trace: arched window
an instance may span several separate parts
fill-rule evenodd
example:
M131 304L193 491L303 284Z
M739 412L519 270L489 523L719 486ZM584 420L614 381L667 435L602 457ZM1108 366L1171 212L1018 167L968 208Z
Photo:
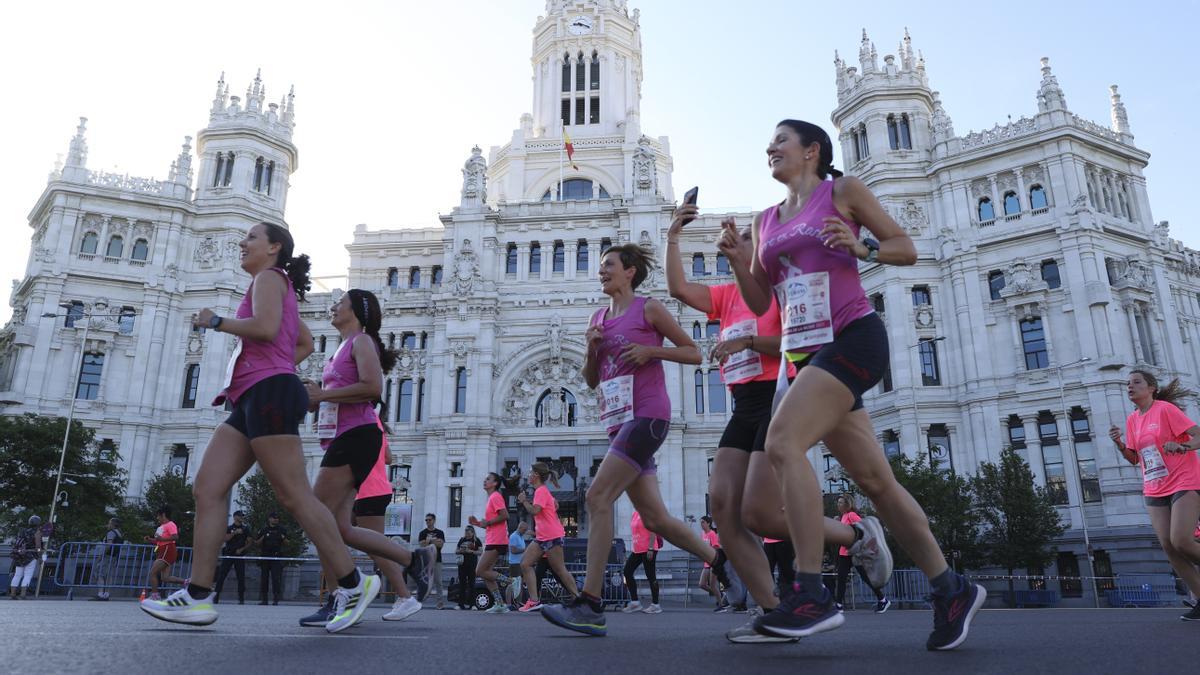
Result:
M698 321L694 321L692 327L692 336L694 340L698 340L702 339L702 329L700 324Z
M148 243L146 239L140 238L134 242L131 254L131 259L137 261L146 261L148 257Z
M1003 197L1004 210L1005 216L1010 215L1019 214L1020 210L1020 205L1019 200L1015 192L1010 191L1005 193Z
M865 124L860 124L852 133L855 152L855 161L861 161L869 157L870 152Z
M256 158L252 186L253 191L262 191L262 184L264 176L265 166L265 161L263 157L260 156Z
M1039 185L1034 185L1030 190L1029 195L1030 207L1034 210L1044 208L1048 206L1048 202L1044 188Z
M540 274L541 264L541 256L540 243L536 242L530 244L529 268L528 270L530 274Z
M889 147L893 150L899 149L899 138L897 126L896 116L889 114L886 119L889 143Z
M68 308L64 323L64 328L74 328L76 323L84 318L84 304L80 301L71 301L70 305Z
M98 249L98 235L94 232L88 231L83 237L80 246L80 253L89 254L95 254Z
M598 53L594 51L591 58L589 84L589 88L592 94L589 99L588 104L588 124L598 124L600 121L600 98L599 94L600 86L600 63Z
M577 399L569 390L559 387L545 389L539 398L535 406L534 421L535 427L549 427L560 426L575 427L577 422Z
M995 219L995 212L990 198L984 197L979 200L978 205L978 215L980 223L986 223Z
M398 268L392 267L387 270L387 286L390 288L398 288L399 278Z
M420 288L421 282L421 272L419 267L414 266L410 268L409 277L409 288L414 288L412 289Z
M443 267L439 265L432 266L431 275L431 286L436 288L442 284L443 278Z
M912 145L909 120L909 116L905 113L900 115L899 120L899 143L901 149L911 149Z
M516 244L512 243L508 243L506 251L506 263L505 268L506 274L516 274L518 265L518 252Z
M1001 291L1006 285L1006 279L1004 273L998 270L995 270L988 273L988 281L990 297L993 300L1001 300Z
M223 174L218 169L219 185L225 187L230 186L232 178L233 168L235 157L234 153L230 152L226 154L223 167Z
M693 255L692 268L692 274L694 278L706 276L706 269L704 257L703 253L696 253Z
M181 407L184 408L195 408L198 392L198 388L200 372L200 364L193 363L186 366L185 371L185 379Z
M600 62L597 50L593 51L590 64L590 89L594 91L599 91L600 87Z
M325 353L327 346L327 336L322 335L319 339L319 347L318 352Z
M562 60L561 81L561 92L567 92L571 91L570 82L571 84L571 59L569 53L564 53Z
M105 256L111 258L120 258L123 251L123 239L120 235L115 235L110 238L107 246Z
M218 152L216 155L216 163L212 185L214 187L221 186L224 174L225 164L225 157L224 153Z
M585 84L586 68L587 62L581 50L577 55L575 74L575 84L574 91L581 92L585 90Z
M716 259L716 273L719 275L726 275L731 274L731 269L727 257L722 253L718 253Z
M586 179L568 179L562 182L562 200L591 200L593 195L593 181ZM554 195L559 192L557 182L543 194L542 201L554 201ZM610 196L603 186L599 186L599 198L607 200Z
M709 413L726 413L726 390L721 378L721 374L719 368L713 368L708 371L707 378L708 376Z
M694 385L695 409L698 414L704 413L704 374L702 370L698 369L694 371Z
M560 273L565 271L565 244L560 240L556 240L553 245L552 258L552 272Z

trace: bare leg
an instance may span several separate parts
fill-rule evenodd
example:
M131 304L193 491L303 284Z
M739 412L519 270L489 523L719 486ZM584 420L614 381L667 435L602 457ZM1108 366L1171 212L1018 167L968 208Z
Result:
M485 585L489 591L494 595L498 593L497 574L493 567L498 559L499 551L494 550L485 550L480 559L476 569L476 576L484 579Z
M255 459L249 442L244 435L229 425L221 424L215 430L206 449L193 486L196 511L193 538L192 583L199 587L212 588L220 548L225 535L228 517L228 501L231 488L253 466Z
M573 598L579 595L574 577L570 574L565 565L562 546L551 549L547 556L549 566L551 570L559 580L565 591Z
M406 566L412 563L412 554L407 549L378 532L352 525L353 504L355 493L352 473L348 465L338 467L322 467L319 471L313 492L320 501L334 516L339 536L345 544L374 556L381 556Z
M388 580L390 585L398 598L402 599L411 597L404 575L402 566L390 559L382 556L372 555L371 557L375 564ZM362 517L355 517L351 520L356 526L362 528L382 534L384 532L385 516L364 516Z
M695 556L704 562L711 563L717 559L716 550L701 538L697 533L681 520L671 516L662 500L657 477L653 475L638 476L634 483L628 487L627 492L635 508L640 514L647 529L661 536L671 543Z
M540 589L537 584L535 568L542 555L542 550L540 545L536 540L529 543L524 553L520 564L523 580L530 599L536 604L540 601Z
M744 494L753 495L752 499L743 499L741 503L741 518L747 529L759 536L782 540L790 540L778 480L765 452L750 453L749 466L746 474ZM824 540L826 545L851 546L856 542L854 529L833 518L825 517L823 521ZM723 532L726 528L725 521L718 519ZM739 567L738 574L746 579Z
M1148 506L1147 511L1157 538L1172 567L1178 575L1192 592L1200 592L1200 573L1197 573L1195 565L1173 545L1171 538L1173 516L1171 507L1153 507Z
M712 508L717 521L721 526L721 542L727 556L754 599L765 610L773 609L779 602L774 593L774 585L765 554L759 542L746 527L742 520L747 472L752 454L736 448L719 448L716 454L709 485ZM761 497L755 494L754 501ZM782 521L782 510L778 511ZM778 495L777 484L774 490Z
M1200 542L1193 538L1197 522L1200 518L1200 494L1195 491L1190 491L1171 505L1171 542L1173 547L1189 560L1192 565L1200 564Z
M588 538L587 553L587 569L583 592L597 598L601 597L604 574L613 536L613 503L638 479L639 471L622 459L610 453L602 461L595 478L586 495L586 506L591 525Z

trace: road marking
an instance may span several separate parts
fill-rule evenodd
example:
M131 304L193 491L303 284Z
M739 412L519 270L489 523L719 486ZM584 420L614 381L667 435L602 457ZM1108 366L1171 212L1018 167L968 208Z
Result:
M239 638L300 638L319 637L316 632L309 634L281 634L259 633L228 633L208 631L182 630L156 630L147 629L138 631L118 632L85 632L71 631L70 636L103 637L163 637L171 634L204 637ZM429 636L389 635L357 635L337 634L337 638L362 639L405 640L427 640ZM62 636L62 631L29 631L22 634L29 635L45 635ZM336 634L327 634L332 636Z

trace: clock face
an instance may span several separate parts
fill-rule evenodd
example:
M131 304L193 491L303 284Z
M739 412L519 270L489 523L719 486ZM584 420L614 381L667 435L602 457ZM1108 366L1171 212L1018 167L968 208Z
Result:
M591 33L593 26L593 20L589 17L580 15L573 18L568 27L569 33L576 35L581 35Z

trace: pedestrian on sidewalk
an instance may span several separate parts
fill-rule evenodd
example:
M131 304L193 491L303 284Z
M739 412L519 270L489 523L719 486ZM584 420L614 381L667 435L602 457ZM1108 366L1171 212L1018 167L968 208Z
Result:
M244 521L244 511L238 510L233 513L233 523L227 526L221 561L215 579L214 604L218 603L225 579L231 569L236 573L238 587L238 604L244 604L246 587L245 582L245 561L242 557L250 545L250 528Z
M12 546L10 556L13 561L12 578L10 584L10 599L27 599L28 589L36 572L38 560L42 554L43 542L40 528L41 520L39 516L33 515L28 518L28 526L20 530Z
M108 584L112 582L117 573L117 567L124 538L120 528L120 520L114 517L109 520L106 533L103 540L98 546L100 550L97 558L95 575L99 588L97 595L90 600L96 601L107 601L111 598L108 589Z

